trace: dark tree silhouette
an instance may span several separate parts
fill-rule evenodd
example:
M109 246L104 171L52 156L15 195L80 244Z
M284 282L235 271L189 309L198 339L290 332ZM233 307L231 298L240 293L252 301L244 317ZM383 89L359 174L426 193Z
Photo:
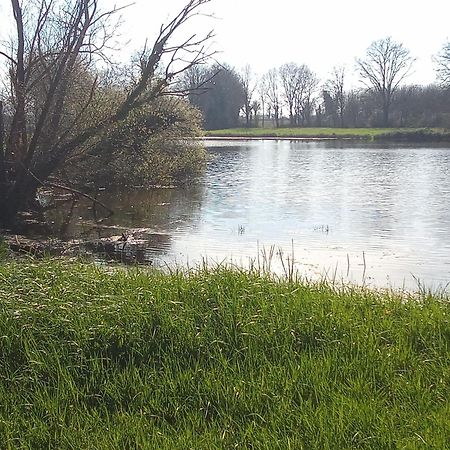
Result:
M380 98L383 115L383 126L389 126L389 115L394 95L403 80L410 72L414 59L410 56L410 52L400 43L396 43L389 37L387 38L375 41L368 47L365 57L361 59L357 59L357 65L362 82L370 89L377 93Z

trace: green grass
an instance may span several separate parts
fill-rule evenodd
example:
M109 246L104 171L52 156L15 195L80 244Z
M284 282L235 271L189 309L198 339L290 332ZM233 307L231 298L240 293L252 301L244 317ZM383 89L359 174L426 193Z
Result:
M276 281L254 273L226 269L200 270L192 274L125 271L106 272L92 265L54 261L29 261L0 263L0 448L15 449L316 449L446 449L450 441L450 305L446 299L429 296L406 300L393 294L319 284Z
M342 138L375 139L421 140L450 140L450 134L449 130L438 128L277 128L234 128L236 129L213 130L205 132L207 137L251 137L255 138L262 137L275 137L286 138L290 137L303 138Z

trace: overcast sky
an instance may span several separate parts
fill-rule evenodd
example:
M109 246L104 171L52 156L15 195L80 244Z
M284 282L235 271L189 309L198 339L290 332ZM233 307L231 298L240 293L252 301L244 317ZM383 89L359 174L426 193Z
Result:
M349 72L353 70L355 57L364 55L365 50L372 41L388 36L405 45L417 60L408 82L427 84L435 80L432 58L450 37L450 0L409 1L405 0L319 0L275 0L212 0L202 11L212 14L217 18L203 17L196 18L185 32L203 32L212 28L216 31L215 47L220 53L216 56L219 60L240 68L248 63L257 74L291 61L307 65L323 79L327 77L334 65L345 64ZM141 47L146 37L153 40L161 22L166 22L183 6L186 0L135 0L133 5L122 12L121 40L128 43L117 57L125 60L134 51ZM4 37L7 23L11 21L7 16L10 9L10 0L0 0L0 35ZM104 9L132 3L133 0L98 0Z
M326 78L334 65L344 64L353 71L355 57L362 56L370 43L374 40L389 36L405 45L417 60L409 81L426 84L435 81L432 58L450 37L450 0L411 1L403 0L319 0L275 0L213 0L204 10L214 14L218 19L203 18L195 24L197 29L214 28L216 33L216 48L222 52L218 58L238 68L249 63L255 71L260 73L289 61L306 64L322 78ZM158 23L165 20L183 5L184 0L136 0L134 5L122 14L127 22L123 31L137 42L149 36Z

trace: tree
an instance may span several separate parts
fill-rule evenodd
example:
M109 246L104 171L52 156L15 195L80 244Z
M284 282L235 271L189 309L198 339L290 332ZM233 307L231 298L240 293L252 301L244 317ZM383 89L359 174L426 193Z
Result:
M251 110L253 114L254 120L254 126L257 127L259 126L258 114L261 108L261 103L257 100L253 100L251 106Z
M115 31L113 18L119 9L101 12L97 0L44 0L39 2L11 0L17 37L11 50L2 50L0 54L8 60L11 91L9 95L10 124L4 150L3 172L0 178L0 224L12 225L18 214L34 205L37 190L48 183L50 177L61 171L67 161L75 155L79 157L100 143L109 130L126 119L132 113L150 102L173 93L181 95L173 86L179 75L189 68L202 63L211 55L207 45L213 33L200 37L194 35L179 44L172 43L175 34L188 21L199 13L202 6L211 0L190 0L173 19L161 27L152 47L145 47L126 81L117 83L116 88L122 93L100 111L95 105L104 88L98 68L99 60L108 65L107 47ZM81 76L84 88L80 88Z
M380 97L383 117L383 126L389 126L389 114L394 95L399 86L404 79L410 72L414 59L410 56L410 52L400 43L396 43L389 36L387 38L375 41L369 46L366 52L365 58L356 60L361 80L367 87L375 92Z
M439 127L448 128L450 119L450 89L436 85L424 86L411 85L413 86L404 86L399 89L392 107L391 119L396 126L417 127Z
M252 109L252 99L255 88L256 87L253 79L253 75L250 66L246 65L242 70L240 74L240 80L242 85L242 89L244 94L244 103L242 108L246 119L246 126L249 127L250 125L250 121Z
M295 125L294 107L296 98L300 87L301 77L301 68L295 63L292 62L283 64L279 69L280 78L285 100L288 107L289 113L290 125L293 126Z
M270 69L265 76L266 84L267 92L266 90L267 102L269 107L273 114L275 121L276 127L278 128L280 124L281 106L279 88L279 77L277 69Z
M346 94L344 89L345 73L345 68L341 66L342 67L336 67L334 68L330 79L326 82L325 89L329 94L333 103L334 103L336 113L339 118L340 127L344 127L344 117L346 102Z
M267 76L263 75L260 80L260 81L258 85L258 93L259 95L262 114L262 126L264 129L265 125L265 116L266 112L265 110L267 95L267 79L266 81Z
M313 96L318 84L318 80L315 74L305 65L300 65L297 74L298 80L297 89L295 95L294 103L295 121L296 125L310 125L312 112L313 112L315 102Z
M172 96L163 96L130 113L126 119L110 129L102 139L102 144L94 147L80 156L76 155L68 159L64 167L66 178L75 185L88 184L98 187L110 184L121 186L175 185L182 184L199 175L203 168L206 158L204 147L200 139L186 139L186 137L202 137L201 112L189 103L186 99Z
M450 87L450 42L447 42L442 48L440 52L434 59L435 63L437 64L436 69L438 78L441 84L446 87Z
M201 67L195 66L186 71L181 82L182 90L189 90L189 101L194 105L202 112L204 127L209 130L214 129L219 129L232 128L237 126L239 121L239 114L241 109L245 103L245 95L239 74L232 68L225 64L215 64L209 67Z

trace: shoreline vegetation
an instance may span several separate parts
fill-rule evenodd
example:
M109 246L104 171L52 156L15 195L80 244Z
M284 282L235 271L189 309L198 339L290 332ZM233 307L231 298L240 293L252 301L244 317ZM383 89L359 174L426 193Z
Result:
M177 448L218 449L226 448L367 449L404 448L444 449L450 440L450 304L447 298L424 293L409 297L391 292L272 278L257 271L200 267L187 273L179 271L106 270L89 264L59 259L26 259L0 261L0 432L3 448L99 448Z
M237 128L218 130L210 130L205 132L205 139L284 139L307 140L326 140L353 139L358 140L381 141L428 142L450 142L450 130L442 128L321 128L317 127L315 128Z

